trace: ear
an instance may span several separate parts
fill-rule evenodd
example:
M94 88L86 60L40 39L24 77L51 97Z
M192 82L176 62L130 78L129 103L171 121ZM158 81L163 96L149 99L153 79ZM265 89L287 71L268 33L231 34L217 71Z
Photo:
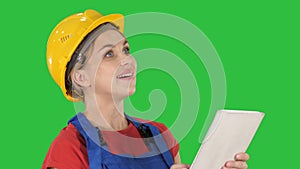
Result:
M90 82L88 74L83 70L77 70L73 73L72 77L73 75L72 79L73 77L74 82L83 87L87 87L90 86Z

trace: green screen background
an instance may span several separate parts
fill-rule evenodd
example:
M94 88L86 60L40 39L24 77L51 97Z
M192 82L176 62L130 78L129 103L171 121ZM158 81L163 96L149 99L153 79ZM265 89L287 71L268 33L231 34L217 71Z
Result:
M225 109L243 109L264 111L266 115L247 152L252 156L248 163L251 168L295 168L299 155L299 102L300 87L299 72L300 54L299 47L300 43L299 4L294 1L260 1L256 0L244 2L240 1L212 1L208 2L200 1L133 1L69 0L31 1L5 1L1 3L1 90L2 107L1 130L1 168L40 168L46 153L52 141L58 133L66 124L67 120L75 114L74 105L66 100L48 73L45 58L47 38L54 27L61 19L71 14L92 8L100 11L104 14L119 13L126 15L143 12L156 12L169 13L185 19L194 24L207 35L217 51L223 64L226 76L227 90ZM196 121L188 135L180 142L181 148L181 155L183 163L191 163L200 145L198 141L199 133L203 126L210 104L210 82L205 68L199 59L191 56L191 60L184 56L195 55L185 46L176 40L158 35L147 34L129 38L132 52L147 48L160 48L170 51L183 58L196 76L201 97L200 109ZM175 119L179 108L180 96L176 83L172 77L162 72L155 70L149 70L137 75L137 93L130 98L138 110L142 111L148 109L150 105L147 99L150 91L158 88L164 91L168 99L168 103L164 113L157 120L171 126Z

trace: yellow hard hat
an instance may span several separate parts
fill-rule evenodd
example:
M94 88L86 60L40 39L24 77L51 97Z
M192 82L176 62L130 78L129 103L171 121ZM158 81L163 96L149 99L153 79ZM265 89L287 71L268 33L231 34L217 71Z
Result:
M48 40L47 47L47 53L46 55L47 59L47 63L49 71L52 77L61 89L65 97L70 101L81 101L81 98L74 98L68 94L66 89L65 82L65 74L68 62L70 61L73 54L81 42L89 33L100 25L108 22L112 23L118 27L120 32L123 32L124 28L124 19L123 15L119 14L112 14L105 16L94 10L87 10L82 13L75 14L68 17L61 21L54 29L51 33Z

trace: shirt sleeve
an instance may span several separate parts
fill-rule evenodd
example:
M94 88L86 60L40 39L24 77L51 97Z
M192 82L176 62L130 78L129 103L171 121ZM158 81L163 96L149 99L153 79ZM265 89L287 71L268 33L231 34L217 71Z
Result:
M52 168L51 167L59 169L89 169L87 151L85 145L85 141L79 134L74 126L70 124L68 127L64 128L52 143L49 149L45 159L43 163L42 169Z

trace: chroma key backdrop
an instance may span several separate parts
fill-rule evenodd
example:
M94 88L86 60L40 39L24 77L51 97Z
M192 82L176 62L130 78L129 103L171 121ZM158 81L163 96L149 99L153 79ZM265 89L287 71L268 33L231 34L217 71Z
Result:
M248 162L249 168L259 169L274 168L293 168L297 165L300 139L298 135L300 127L298 122L300 118L299 104L300 86L300 45L299 2L289 0L283 1L261 1L255 0L247 2L237 1L160 1L156 0L142 1L65 0L37 1L3 1L1 7L1 78L2 113L1 130L1 168L40 168L51 143L70 118L83 109L82 104L67 101L49 74L46 63L46 48L48 36L57 23L67 16L89 9L97 10L104 14L121 13L125 18L125 34L128 39L132 55L136 58L138 66L137 75L136 93L125 100L125 112L129 115L165 123L180 143L180 152L183 163L192 163L203 138L217 109L227 109L257 110L265 113L265 117L247 151L251 157Z

